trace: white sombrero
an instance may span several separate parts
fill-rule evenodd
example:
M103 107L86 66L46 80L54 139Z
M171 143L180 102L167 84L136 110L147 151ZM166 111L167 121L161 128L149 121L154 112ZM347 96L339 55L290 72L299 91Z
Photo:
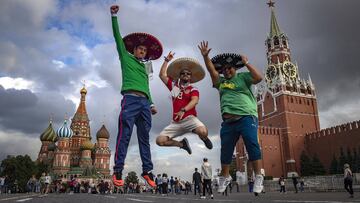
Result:
M177 80L179 77L182 70L186 69L190 71L191 71L191 83L195 83L201 80L205 77L205 72L203 68L197 60L191 58L185 57L181 58L179 58L173 61L169 66L167 70L167 75L171 77L172 79Z

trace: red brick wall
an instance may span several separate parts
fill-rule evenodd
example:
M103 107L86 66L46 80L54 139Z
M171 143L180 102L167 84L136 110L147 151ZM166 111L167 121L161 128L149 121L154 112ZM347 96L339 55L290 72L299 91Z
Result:
M306 134L306 147L308 154L311 158L315 154L316 154L324 166L327 171L329 171L330 165L334 155L339 159L340 151L341 147L346 157L348 147L352 153L354 148L358 151L360 144L360 121L354 121L354 122L341 125L329 128L323 129L320 131L315 132Z

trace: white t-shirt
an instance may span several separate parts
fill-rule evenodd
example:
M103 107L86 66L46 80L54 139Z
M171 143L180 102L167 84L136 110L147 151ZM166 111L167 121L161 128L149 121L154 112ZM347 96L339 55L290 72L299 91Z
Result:
M45 184L50 184L51 181L51 177L49 176L45 176Z

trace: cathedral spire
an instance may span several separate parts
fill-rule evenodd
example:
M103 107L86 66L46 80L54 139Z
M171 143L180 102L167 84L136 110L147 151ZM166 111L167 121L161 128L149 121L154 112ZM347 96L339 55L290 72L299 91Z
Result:
M271 0L267 3L268 5L271 9L271 14L270 31L270 37L279 36L281 33L275 14L274 8L275 6L274 7L275 2L274 2Z

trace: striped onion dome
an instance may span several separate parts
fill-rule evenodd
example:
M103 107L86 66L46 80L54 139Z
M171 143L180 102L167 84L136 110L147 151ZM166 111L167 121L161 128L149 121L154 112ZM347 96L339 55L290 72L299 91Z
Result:
M53 141L53 143L50 143L48 146L48 151L55 151L56 147L56 145Z
M57 130L57 136L60 138L71 138L73 134L73 132L69 126L68 128L67 121L68 120L65 120L63 125Z
M57 137L55 132L52 126L52 122L50 122L48 127L45 130L40 136L40 140L43 141L48 141L55 142L57 141Z
M82 143L80 147L82 151L83 150L92 150L94 146L94 144L89 140L91 139L88 139L86 140Z
M110 136L108 131L105 126L106 125L102 125L102 126L99 130L96 135L97 139L102 138L109 139Z

